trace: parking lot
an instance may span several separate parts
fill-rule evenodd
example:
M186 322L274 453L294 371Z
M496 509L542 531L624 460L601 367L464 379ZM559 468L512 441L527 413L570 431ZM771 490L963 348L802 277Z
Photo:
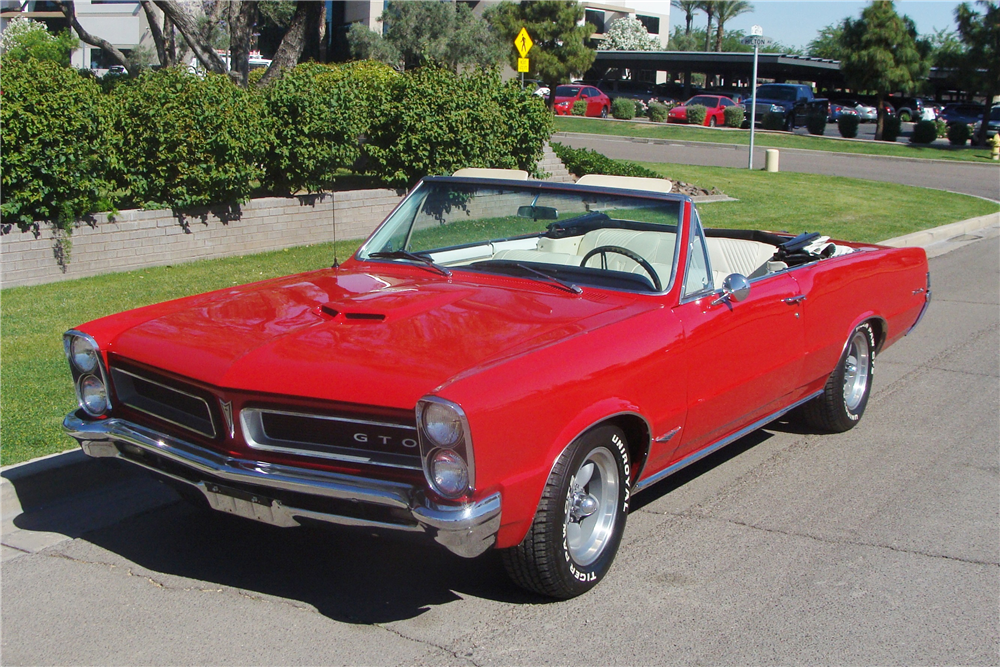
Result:
M118 479L112 471L100 487L67 495L58 503L20 516L4 531L2 656L5 664L627 664L994 664L998 640L1000 524L998 490L1000 299L1000 250L995 233L931 261L934 301L919 329L877 360L874 393L863 423L843 435L815 435L787 422L757 432L636 497L618 560L608 577L591 593L567 602L552 602L521 592L508 583L495 557L465 561L433 547L358 532L278 529L194 510L142 475ZM125 517L80 532L92 517L118 511ZM25 546L47 534L50 546L36 550Z

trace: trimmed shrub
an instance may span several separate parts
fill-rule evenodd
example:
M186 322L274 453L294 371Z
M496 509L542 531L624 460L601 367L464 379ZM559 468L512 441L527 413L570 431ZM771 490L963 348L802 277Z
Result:
M145 72L138 79L118 84L108 98L117 158L112 173L129 201L147 208L162 207L180 208L219 204L232 204L250 197L255 183L265 175L262 163L271 140L259 97L234 85L227 76L207 74L203 78L190 73L183 66L169 69Z
M822 136L825 132L827 121L827 115L823 112L812 111L807 115L806 122L806 126L810 134L820 136Z
M368 158L366 171L394 185L407 187L428 174L450 174L462 167L519 168L537 175L537 162L551 133L552 117L543 100L520 87L515 81L503 82L497 72L477 71L459 75L444 69L425 67L409 71L396 79L387 101L373 118L365 148Z
M687 123L694 125L704 125L707 113L707 108L702 105L690 105L686 107L687 111Z
M936 122L927 120L929 121L920 121L915 124L911 138L911 143L924 144L929 144L936 140L938 136Z
M648 110L648 115L651 121L656 122L666 122L668 117L669 108L661 103L650 103Z
M901 128L901 120L896 116L887 116L884 121L882 141L895 142L900 134Z
M622 120L630 120L634 118L636 114L636 105L633 100L625 98L617 98L612 102L611 111L614 118Z
M738 128L742 127L745 120L745 111L743 107L738 105L736 106L726 107L724 111L725 127Z
M964 123L958 122L948 126L947 135L950 144L954 146L965 146L971 137L971 131L968 125Z
M550 146L571 173L579 177L589 174L613 175L658 178L662 178L659 174L639 165L630 162L612 159L591 149L576 149L554 142Z
M936 120L934 121L936 128L938 138L943 138L947 136L948 127L946 122L942 120Z
M587 108L587 102L582 100L578 100L574 102L572 109L572 116L585 116Z
M634 117L646 117L648 108L646 103L640 100L634 100Z
M398 74L386 65L371 63L353 67L303 63L290 70L258 93L263 99L270 130L274 138L265 160L266 184L279 194L292 194L303 189L313 192L331 188L338 170L353 168L361 156L361 138L368 128L369 121L387 97L389 87Z
M853 138L857 137L860 121L859 117L855 115L840 115L837 120L838 130L841 136L845 138Z
M761 120L762 129L767 130L785 130L785 117L783 113L770 111L765 114Z
M111 157L107 140L108 128L102 114L102 99L96 82L54 62L31 59L20 61L4 58L2 63L3 75L3 99L0 105L0 162L2 174L2 196L0 210L4 223L15 223L23 232L32 229L35 221L51 221L58 227L69 230L73 220L94 212L113 208L109 195L110 186L106 174Z

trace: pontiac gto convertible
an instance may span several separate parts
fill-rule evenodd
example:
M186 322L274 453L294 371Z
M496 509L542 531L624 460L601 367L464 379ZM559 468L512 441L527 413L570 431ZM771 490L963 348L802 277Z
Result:
M930 298L925 251L828 240L818 235L705 229L690 198L661 192L663 183L607 179L568 185L532 181L461 177L425 177L350 259L339 266L194 296L98 319L65 333L65 348L80 404L63 425L89 455L133 462L216 510L284 527L315 523L404 531L428 537L464 558L499 548L513 582L545 595L568 599L592 588L609 570L624 532L631 495L787 413L827 433L852 429L864 412L871 392L875 356L915 327Z

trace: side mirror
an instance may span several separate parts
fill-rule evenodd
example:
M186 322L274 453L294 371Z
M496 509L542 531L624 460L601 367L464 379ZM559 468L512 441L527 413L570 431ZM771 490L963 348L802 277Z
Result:
M724 279L722 289L724 293L711 304L714 305L725 301L734 302L742 302L748 297L750 290L750 284L747 278L743 274L735 273L729 275Z

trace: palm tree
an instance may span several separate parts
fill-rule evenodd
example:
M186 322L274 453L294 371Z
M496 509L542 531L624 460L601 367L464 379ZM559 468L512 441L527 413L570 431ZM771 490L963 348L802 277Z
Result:
M715 5L717 4L717 0L704 0L698 3L700 9L707 14L707 26L706 31L705 52L710 51L711 36L713 19L715 12Z
M671 0L671 5L685 13L685 36L689 36L691 32L694 13L700 10L702 3L698 0Z
M755 9L752 4L745 0L716 0L713 4L715 9L717 25L716 48L716 52L721 52L724 33L724 24L731 19L745 13L751 12Z

